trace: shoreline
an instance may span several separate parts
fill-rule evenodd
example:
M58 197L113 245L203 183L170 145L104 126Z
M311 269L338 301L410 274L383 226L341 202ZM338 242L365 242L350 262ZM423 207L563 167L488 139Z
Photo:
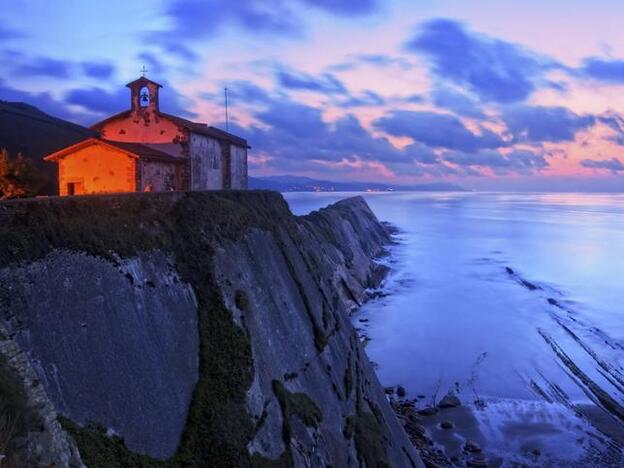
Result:
M482 398L475 392L474 399L467 396L468 388L463 391L458 384L457 392L452 388L440 399L435 395L408 395L401 382L381 382L385 387L387 397L398 418L426 466L452 466L493 467L506 466L510 463L526 466L576 466L580 463L586 463L592 466L616 466L622 459L621 448L624 444L624 428L612 419L612 415L600 406L590 404L593 400L589 398L587 402L553 401L546 397L537 395L534 400L488 397ZM586 439L579 443L577 448L566 453L564 448L560 456L553 456L548 425L539 423L556 417L564 419L567 424L585 425L577 431ZM490 438L483 427L484 421L506 411L510 412L508 419L489 423L509 426L518 434L535 434L533 443L520 444L512 449L501 450L500 441ZM359 309L352 317L352 322L365 347L371 340L370 309L363 311ZM392 259L393 251L383 264L391 269L379 288L371 292L371 302L401 293L388 287L387 281L397 270L397 262ZM540 285L531 283L507 266L506 272L512 279L529 291L541 290ZM393 226L392 236L394 245L402 244L396 237L402 232ZM384 362L372 362L379 377L378 369ZM550 306L561 307L557 301L548 300Z

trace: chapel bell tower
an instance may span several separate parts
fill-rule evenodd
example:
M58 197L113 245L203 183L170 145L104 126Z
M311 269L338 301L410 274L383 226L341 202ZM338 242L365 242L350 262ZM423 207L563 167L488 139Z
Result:
M163 86L143 76L138 79L129 83L126 85L131 91L131 110L134 112L147 112L149 113L158 112L159 108L159 90Z

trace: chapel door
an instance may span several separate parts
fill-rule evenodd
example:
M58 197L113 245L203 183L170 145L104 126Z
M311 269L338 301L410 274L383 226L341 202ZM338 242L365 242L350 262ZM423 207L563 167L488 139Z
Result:
M79 195L84 193L84 188L82 182L69 182L71 183L67 183L67 195L71 196L74 195Z

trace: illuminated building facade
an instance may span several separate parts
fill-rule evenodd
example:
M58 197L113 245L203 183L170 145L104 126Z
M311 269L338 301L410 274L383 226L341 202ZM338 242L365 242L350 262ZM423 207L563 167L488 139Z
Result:
M59 195L70 195L142 191L247 189L247 151L249 147L246 140L211 126L161 112L159 108L159 93L162 86L146 78L142 77L126 85L131 89L131 109L109 117L91 127L99 132L99 138L89 138L45 157L47 161L57 162L59 169Z

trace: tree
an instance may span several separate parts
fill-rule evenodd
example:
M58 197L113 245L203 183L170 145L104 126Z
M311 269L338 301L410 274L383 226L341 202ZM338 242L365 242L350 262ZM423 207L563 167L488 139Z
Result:
M2 148L1 150L0 148L0 179L4 179L4 177L8 174L9 170L9 157L8 153L6 149Z
M0 149L0 199L32 197L38 194L44 181L43 174L34 166L32 162L19 153L15 159L11 158L6 149Z

